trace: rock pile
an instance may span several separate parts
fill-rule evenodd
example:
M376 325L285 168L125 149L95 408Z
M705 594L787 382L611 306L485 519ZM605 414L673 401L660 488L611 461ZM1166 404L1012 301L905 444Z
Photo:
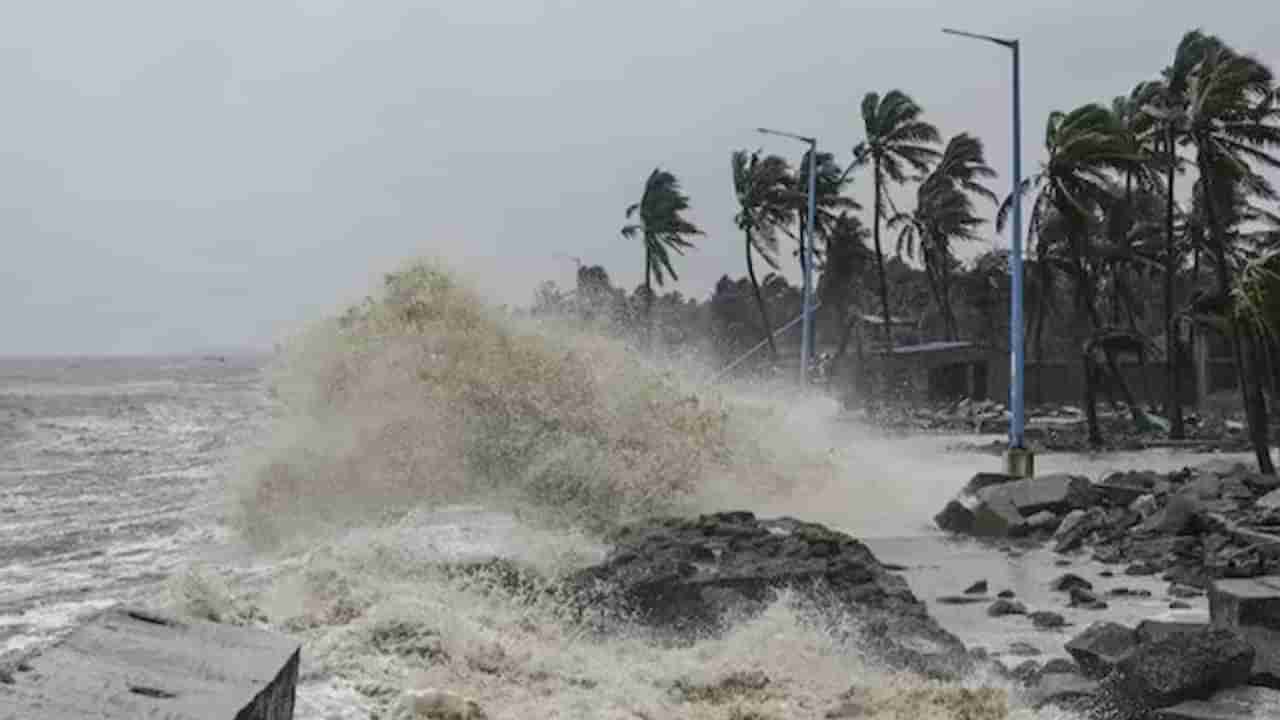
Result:
M1211 594L1216 600L1211 624L1143 621L1136 629L1110 622L1097 622L1065 645L1076 666L1038 669L1032 661L1012 673L1028 686L1028 698L1034 706L1057 705L1080 712L1083 716L1113 720L1215 720L1223 718L1280 717L1280 676L1276 676L1276 635L1272 628L1280 619L1280 577L1271 582L1226 580L1215 583Z
M1128 410L1121 405L1099 409L1098 420L1106 448L1136 450L1155 445L1172 444L1191 450L1246 451L1250 448L1244 429L1244 423L1237 419L1191 414L1185 418L1186 440L1169 441L1167 437L1167 421L1148 413L1148 427L1142 433L1136 428ZM961 399L957 401L920 405L883 404L867 407L867 419L878 427L909 433L954 433L1005 434L1008 430L1010 415L1006 406L997 401ZM1086 415L1080 407L1058 404L1041 404L1026 407L1025 437L1041 452L1076 452L1089 450ZM970 449L1005 450L1005 444L998 442L991 445L969 446Z
M1242 464L1218 460L1172 473L1140 472L1114 473L1095 483L1082 476L1055 474L1024 480L986 473L977 475L934 519L939 527L950 532L988 538L1027 538L1051 544L1056 553L1070 554L1088 552L1099 562L1123 567L1123 573L1134 576L1159 575L1178 585L1204 589L1213 578L1252 578L1275 570L1280 564L1280 524L1280 478L1252 473Z

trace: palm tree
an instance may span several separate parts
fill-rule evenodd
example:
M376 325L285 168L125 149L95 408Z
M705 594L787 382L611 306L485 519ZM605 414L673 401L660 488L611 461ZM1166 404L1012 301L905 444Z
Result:
M883 328L886 359L886 378L889 370L887 360L892 351L891 318L880 231L889 201L886 180L904 184L908 179L904 163L921 175L929 173L930 164L940 155L933 146L940 142L940 135L934 126L920 119L923 110L905 93L895 89L882 96L873 92L864 97L861 108L866 138L853 149L855 167L870 162L874 183L872 232L880 286L879 291L884 324Z
M654 282L660 287L664 285L667 273L674 281L679 278L672 264L669 250L682 255L685 248L693 247L688 237L703 234L694 224L682 217L682 213L689 209L689 198L681 192L678 179L670 172L655 168L646 181L641 200L625 209L625 217L640 221L624 225L621 231L623 236L630 239L640 236L644 245L645 271L644 279L646 318L650 320L654 294L652 286Z
M1068 113L1052 112L1046 127L1045 143L1048 157L1036 174L1023 180L1017 191L1019 196L1035 191L1030 216L1029 233L1040 240L1037 253L1044 257L1056 255L1066 256L1065 268L1075 285L1075 334L1079 349L1083 352L1100 324L1094 300L1094 279L1091 264L1094 257L1088 236L1098 223L1098 214L1113 203L1116 193L1112 176L1141 175L1146 169L1111 111L1099 104L1088 104ZM1094 408L1094 376L1089 358L1085 356L1085 398L1092 444L1100 444L1102 439ZM1054 236L1042 232L1052 213L1053 221L1061 223L1062 240L1067 245L1061 252L1044 246L1044 240ZM1014 199L1011 194L1001 206L996 226L1002 229Z
M1203 188L1209 250L1216 265L1218 293L1223 298L1229 297L1233 283L1232 250L1227 213L1238 187L1254 194L1274 194L1266 180L1253 171L1250 161L1275 169L1280 167L1280 160L1267 152L1271 148L1280 148L1280 127L1276 123L1274 77L1268 68L1256 59L1237 53L1216 39L1204 40L1203 54L1187 81L1186 141L1195 149L1195 162ZM1238 378L1251 436L1261 472L1274 474L1274 467L1270 457L1266 407L1260 383L1252 383L1256 358L1254 335L1243 323L1231 322L1231 336Z
M982 143L977 138L961 133L950 140L936 168L925 177L917 189L917 204L914 212L898 214L889 221L889 227L902 226L898 241L898 254L912 256L919 250L930 291L943 320L947 340L956 340L958 332L956 320L950 299L950 270L955 261L950 244L953 239L979 240L977 229L984 221L976 215L969 194L975 194L997 203L996 195L980 183L978 179L993 178L996 174L985 162Z
M1164 261L1164 329L1166 340L1166 404L1172 420L1171 437L1179 440L1185 438L1185 426L1181 411L1181 395L1177 361L1178 347L1174 326L1175 284L1176 274L1181 258L1175 238L1175 180L1181 165L1178 148L1185 140L1188 132L1189 84L1192 73L1199 65L1208 47L1221 41L1193 29L1182 37L1175 51L1173 61L1163 72L1161 79L1146 86L1147 91L1142 100L1142 114L1153 120L1162 153L1162 168L1165 174Z
M758 253L771 269L777 270L778 231L785 228L792 218L792 203L790 188L793 182L790 170L785 160L779 156L771 155L761 158L758 151L749 155L745 150L733 152L731 159L732 180L739 209L734 222L745 235L745 251L748 273L763 326L763 331L774 360L778 357L772 327L754 268L753 255Z

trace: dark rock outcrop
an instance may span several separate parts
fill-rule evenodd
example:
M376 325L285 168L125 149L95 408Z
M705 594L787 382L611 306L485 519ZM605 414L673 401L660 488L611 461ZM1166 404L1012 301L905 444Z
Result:
M1196 632L1172 634L1160 641L1140 645L1122 660L1104 682L1103 693L1107 702L1115 707L1121 717L1142 717L1144 713L1191 700L1205 700L1220 691L1244 685L1248 681L1254 658L1254 648L1233 632L1217 629L1207 629Z
M582 570L570 577L567 584L581 606L614 610L679 642L725 628L728 622L763 610L784 589L799 591L823 618L853 618L855 622L832 622L833 632L856 634L856 640L891 665L944 676L969 662L961 642L938 625L900 577L887 571L864 544L849 536L818 525L787 518L763 520L748 512L729 512L684 519L665 519L624 527L613 536L614 548L602 564Z
M1133 629L1116 623L1108 622L1099 622L1092 625L1079 635L1067 643L1065 647L1078 664L1083 676L1094 679L1101 679L1107 675L1125 658L1136 649L1139 643L1139 636Z

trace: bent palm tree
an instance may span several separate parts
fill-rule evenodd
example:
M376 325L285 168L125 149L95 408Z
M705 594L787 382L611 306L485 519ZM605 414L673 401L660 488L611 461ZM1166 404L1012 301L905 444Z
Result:
M1251 160L1273 169L1280 168L1280 161L1267 150L1280 147L1280 127L1276 123L1274 76L1259 60L1237 53L1221 42L1206 41L1203 56L1188 80L1187 140L1195 148L1196 164L1204 191L1209 248L1217 267L1218 294L1225 298L1230 294L1233 282L1232 243L1224 215L1238 187L1254 194L1275 195L1267 181L1252 170ZM1261 473L1275 474L1269 450L1266 404L1260 383L1253 382L1255 358L1253 333L1240 323L1233 321L1230 335L1250 433Z
M639 221L623 226L621 234L630 239L640 237L644 246L645 272L644 278L646 318L651 319L654 281L660 287L665 284L666 275L677 281L678 276L671 262L670 251L680 254L693 244L686 238L703 233L681 214L689 208L689 198L681 192L678 179L671 173L656 167L646 181L641 200L626 209L625 217Z
M1175 195L1175 182L1181 163L1177 148L1184 142L1188 131L1189 85L1191 74L1200 63L1208 47L1220 42L1215 38L1195 29L1185 34L1175 50L1173 61L1163 72L1161 79L1147 86L1147 92L1142 99L1142 113L1153 121L1162 153L1162 168L1165 174L1164 317L1164 330L1166 337L1166 404L1171 415L1171 437L1179 440L1185 438L1185 427L1181 409L1176 336L1174 330L1174 290L1177 267L1181 258L1174 235L1176 202Z
M950 244L953 239L979 240L976 230L984 221L975 214L970 193L998 202L994 193L978 181L996 176L996 172L986 165L981 141L964 133L951 138L937 167L925 177L917 190L917 205L912 213L900 213L889 221L889 227L902 226L898 241L898 255L916 256L917 249L921 256L930 291L943 319L947 340L957 339L957 323L950 299L950 282L951 268L955 261Z
M763 325L763 331L774 360L778 357L772 327L754 268L753 255L758 253L771 269L777 270L778 231L790 222L792 215L792 203L790 188L793 181L789 167L783 158L773 155L761 158L759 152L751 153L742 150L733 152L731 159L732 180L739 209L735 216L735 224L745 235L745 253L749 278Z
M880 287L880 298L884 324L883 328L886 359L886 379L889 372L887 359L892 351L891 318L880 230L888 199L886 180L903 184L907 179L904 163L920 174L928 173L930 164L940 155L933 146L940 141L940 135L934 126L920 119L923 109L904 93L895 89L882 96L873 92L866 95L862 101L861 110L866 138L854 148L854 165L871 163L874 183L873 208L873 237Z
M1041 241L1037 253L1043 257L1062 255L1067 259L1066 270L1075 283L1075 331L1077 346L1082 352L1100 325L1094 300L1094 280L1091 265L1092 253L1088 240L1090 229L1097 224L1099 212L1113 201L1116 195L1111 175L1142 174L1147 171L1110 110L1097 104L1088 104L1069 113L1051 112L1046 128L1045 141L1048 158L1036 174L1023 180L1017 191L1018 197L1035 191L1030 215L1029 232ZM1094 401L1093 372L1086 357L1085 391L1091 443L1102 444ZM1044 246L1045 239L1058 236L1042 233L1051 214L1062 230L1060 240L1066 244L1063 253ZM997 217L997 227L1002 230L1015 197L1011 195L1004 202Z

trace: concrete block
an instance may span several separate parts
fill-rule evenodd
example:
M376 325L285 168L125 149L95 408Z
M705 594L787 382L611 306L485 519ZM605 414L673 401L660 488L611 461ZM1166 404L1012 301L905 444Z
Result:
M1265 576L1256 578L1216 580L1211 584L1209 594L1211 622L1214 626L1233 630L1247 640L1256 649L1254 675L1269 685L1280 684L1280 576Z
M988 504L1005 503L1013 505L1022 516L1027 517L1046 510L1059 514L1064 514L1074 509L1085 508L1093 504L1094 490L1092 484L1087 478L1062 474L1053 474L989 487L979 492L979 497Z
M13 674L13 684L0 684L0 720L133 720L140 717L170 720L292 720L300 653L300 643L286 637L259 630L177 618L134 609L120 608L105 612L46 651L26 661L26 669Z

